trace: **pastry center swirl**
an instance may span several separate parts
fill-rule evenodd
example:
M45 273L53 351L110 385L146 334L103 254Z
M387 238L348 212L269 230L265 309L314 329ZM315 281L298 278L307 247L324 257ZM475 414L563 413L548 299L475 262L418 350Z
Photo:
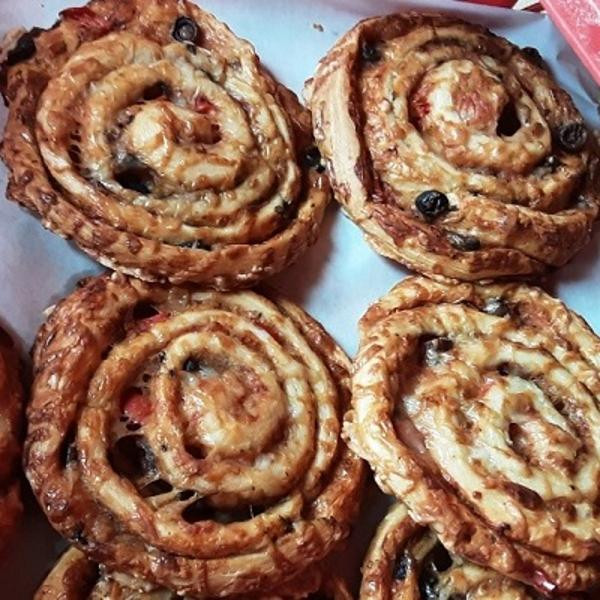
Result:
M109 445L118 446L123 440L123 421L133 422L136 438L141 436L150 468L133 479L138 489L159 476L175 488L193 490L203 497L210 497L212 504L231 507L251 503L270 503L289 493L299 484L309 498L319 478L319 471L333 460L338 429L334 386L318 362L313 373L256 323L232 312L215 309L175 316L160 314L152 318L151 332L142 330L115 347L99 368L92 382L89 403L82 416L79 435L84 447L101 448L108 430ZM89 467L107 468L106 458L93 449ZM108 390L119 390L122 398L115 400L114 393ZM327 424L326 429L318 424L324 420Z

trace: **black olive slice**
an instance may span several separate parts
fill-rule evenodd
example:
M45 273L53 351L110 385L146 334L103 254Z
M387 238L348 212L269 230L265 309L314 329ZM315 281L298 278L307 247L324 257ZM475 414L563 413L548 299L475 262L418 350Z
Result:
M196 359L192 358L187 358L183 365L183 370L187 372L196 372L200 370L201 366L200 362Z
M503 317L510 314L510 310L506 303L500 298L493 298L488 300L485 304L483 308L483 312L494 316Z
M449 201L446 195L436 190L427 190L418 195L415 200L415 205L418 211L428 220L432 220L444 214L450 210Z
M393 566L392 575L395 580L401 581L405 580L408 574L412 567L412 557L407 551L398 556Z
M172 37L176 40L183 43L193 43L197 41L199 34L199 27L193 19L185 16L179 16L175 22L172 31Z
M17 41L16 45L7 54L5 62L6 66L13 66L34 56L36 51L35 38L44 30L39 28L33 28L33 29L22 34Z
M183 248L197 249L204 250L211 250L211 246L205 243L201 240L191 240L193 241L188 241L180 243L179 246Z
M568 152L576 152L582 149L586 143L588 134L586 128L582 123L574 122L559 127L557 131L557 138L559 143L564 150Z
M305 151L304 156L304 163L307 167L311 168L315 168L319 172L323 172L325 169L319 149L315 145Z
M381 54L377 48L374 44L368 42L364 42L361 49L361 53L362 57L365 62L374 63L380 60Z

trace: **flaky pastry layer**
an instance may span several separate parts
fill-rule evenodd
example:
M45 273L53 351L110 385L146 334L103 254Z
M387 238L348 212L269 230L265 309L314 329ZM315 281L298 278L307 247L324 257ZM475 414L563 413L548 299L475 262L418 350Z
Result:
M369 548L362 567L363 576L359 600L452 600L462 598L473 600L541 600L542 596L534 590L489 569L483 568L446 551L432 531L416 524L410 517L404 504L398 503L392 506L378 528ZM576 596L560 596L561 600L571 600L589 598L580 594Z
M72 547L63 554L46 578L34 596L34 600L173 600L183 597L168 590L157 588L151 584L120 574L110 573L92 562L80 551ZM277 587L277 591L258 595L230 596L226 600L290 600L311 599L352 600L343 580L337 577L327 579L315 568L301 574L288 583Z

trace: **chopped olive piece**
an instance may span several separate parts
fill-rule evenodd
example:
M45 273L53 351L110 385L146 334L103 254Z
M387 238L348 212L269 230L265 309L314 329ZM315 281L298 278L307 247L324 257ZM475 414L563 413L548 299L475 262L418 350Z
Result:
M557 137L562 148L568 152L576 152L582 149L587 140L587 130L582 123L575 122L560 127L557 132Z
M17 41L16 45L7 54L6 60L5 62L7 66L13 66L34 56L36 51L35 39L43 30L39 28L33 28L33 29L22 34Z
M453 342L449 338L437 337L427 339L429 336L424 336L422 343L422 350L425 363L429 366L433 366L439 363L440 359L440 353L444 353L450 351L454 346Z
M500 298L493 298L488 300L483 308L483 312L494 316L503 317L510 314L510 310L506 303Z
M172 35L174 39L180 42L196 42L199 34L199 28L195 21L188 17L184 16L180 16L176 20L172 31Z
M461 234L453 232L447 232L447 238L449 242L452 246L458 250L463 251L475 251L480 249L481 245L480 241L476 237L471 235Z
M319 172L323 172L325 169L319 149L315 146L312 146L305 152L304 157L304 164L310 168L315 168Z
M377 62L381 58L381 54L375 45L367 42L363 42L361 53L364 61L372 63Z
M183 370L187 372L196 372L200 370L201 366L200 362L196 359L192 358L187 358L183 365Z
M114 470L121 475L132 478L137 478L144 477L156 471L155 457L145 438L140 435L129 435L124 437L119 438L109 452L109 459Z
M163 81L159 81L144 89L142 96L144 100L148 101L157 99L163 97L169 97L172 91L169 85Z
M436 190L427 190L418 195L415 200L415 205L418 211L428 220L432 220L444 214L449 211L449 202L446 195Z
M412 566L412 557L405 551L401 556L397 557L397 558L393 567L392 575L394 579L401 581L405 580Z

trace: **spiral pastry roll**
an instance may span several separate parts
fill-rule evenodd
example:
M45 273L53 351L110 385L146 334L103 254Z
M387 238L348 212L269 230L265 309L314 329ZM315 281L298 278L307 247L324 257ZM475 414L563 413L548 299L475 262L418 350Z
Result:
M29 409L25 457L27 475L40 504L54 527L96 562L182 594L200 598L258 593L283 584L329 554L347 534L359 501L364 466L340 440L341 417L349 401L348 359L323 329L297 306L276 297L273 301L252 292L227 294L153 285L115 274L91 279L59 305L39 333L34 352L35 377Z
M353 378L353 410L349 413L346 433L354 449L370 462L381 488L405 502L414 521L431 526L449 551L531 585L546 593L585 590L600 583L600 525L598 513L600 462L600 341L581 318L539 289L513 284L483 286L438 284L424 278L408 278L371 307L360 321L360 345Z
M182 597L164 588L157 588L151 584L122 574L110 573L92 562L80 551L72 547L64 553L35 594L34 600L176 600ZM325 581L318 569L311 569L295 578L276 592L240 597L228 597L228 600L285 600L309 599L353 600L342 580L336 577Z
M21 36L5 62L3 91L10 108L1 155L11 171L7 195L38 215L44 226L71 240L103 264L147 280L176 283L191 281L224 290L248 285L287 266L315 239L330 195L327 179L314 159L309 112L302 108L293 94L269 77L249 43L236 37L225 25L189 2L172 0L94 0L84 7L64 10L55 27L47 31L36 29Z
M4 330L0 327L0 550L4 549L20 518L22 511L22 506L20 498L20 487L17 478L19 468L21 448L20 446L22 399L23 394L20 376L21 371L17 351L12 340Z
M416 271L442 278L469 280L534 275L564 264L587 242L600 205L598 163L581 116L568 94L557 85L535 49L521 49L484 29L449 17L409 13L363 20L345 35L319 64L314 79L308 82L306 93L312 111L315 137L328 167L336 197L350 217L362 228L370 244L380 253Z
M414 523L410 518L404 505L398 503L391 507L372 541L363 566L363 577L359 600L456 600L460 599L479 600L541 600L541 596L534 590L490 570L480 567L446 551L433 532ZM579 596L560 596L564 600L585 597Z

